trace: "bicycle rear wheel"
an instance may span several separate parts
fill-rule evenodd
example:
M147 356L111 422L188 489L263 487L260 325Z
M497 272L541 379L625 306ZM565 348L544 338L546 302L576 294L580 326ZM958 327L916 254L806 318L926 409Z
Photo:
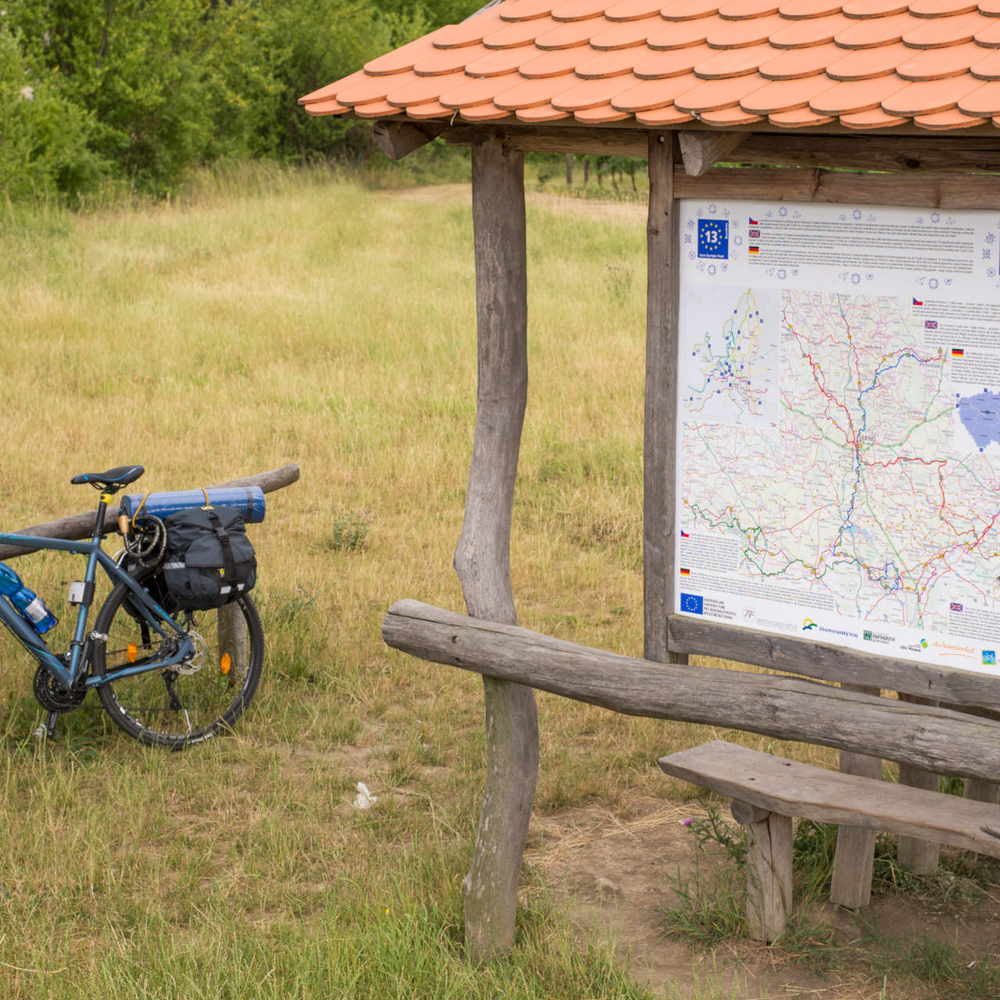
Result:
M111 680L97 687L101 703L114 722L131 736L146 744L179 749L229 731L251 700L258 685L263 663L263 634L259 616L250 596L244 595L219 610L180 612L174 617L194 640L195 655L179 665ZM117 670L157 657L161 639L133 609L128 588L120 584L113 589L96 618L95 631L107 634L107 642L93 645L92 668L94 677L114 676Z

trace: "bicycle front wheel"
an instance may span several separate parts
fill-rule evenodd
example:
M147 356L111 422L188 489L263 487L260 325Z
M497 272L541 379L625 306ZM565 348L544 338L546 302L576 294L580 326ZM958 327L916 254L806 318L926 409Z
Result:
M152 630L132 605L128 588L120 584L113 589L96 618L95 631L108 635L107 641L93 644L92 675L113 678L97 688L101 703L114 722L134 738L146 744L179 749L229 731L250 702L257 687L263 665L263 634L259 616L250 596L244 595L219 610L178 613L175 617L193 639L194 653L190 659L175 666L114 679L116 671L159 656L160 636Z

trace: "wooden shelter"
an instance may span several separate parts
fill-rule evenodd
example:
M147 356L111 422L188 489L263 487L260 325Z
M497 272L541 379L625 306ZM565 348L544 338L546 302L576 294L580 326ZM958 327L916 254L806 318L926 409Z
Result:
M479 366L478 407L464 526L454 558L469 617L404 600L391 609L382 629L387 643L415 655L484 674L488 771L483 806L465 893L467 946L477 960L507 949L513 940L517 885L539 763L534 687L633 714L709 723L837 747L850 785L819 805L802 790L798 810L776 794L753 793L753 774L739 786L716 759L663 765L735 796L734 814L747 823L769 876L758 895L779 910L758 920L759 937L779 934L789 904L784 841L790 839L790 815L813 815L842 822L832 897L854 907L868 901L874 827L898 830L903 858L920 872L934 866L938 841L999 852L1000 677L846 649L803 635L778 634L675 613L675 482L681 198L703 198L925 207L932 210L1000 209L1000 0L504 0L367 64L363 69L302 99L308 113L373 119L380 148L395 160L434 138L472 147ZM523 157L526 150L648 158L649 183L644 496L645 658L641 660L588 649L518 628L508 565L510 525L527 382L527 317ZM688 654L708 654L773 668L813 680L689 667ZM894 813L867 784L881 777L881 758L899 762L904 801ZM970 808L960 822L937 791L939 774L964 775Z

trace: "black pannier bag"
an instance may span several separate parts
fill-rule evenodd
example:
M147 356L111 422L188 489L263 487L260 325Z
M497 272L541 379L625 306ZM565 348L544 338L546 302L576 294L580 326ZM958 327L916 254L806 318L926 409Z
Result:
M187 610L204 610L221 607L255 587L257 566L254 549L246 534L243 513L232 507L205 508L193 507L168 515L162 519L166 529L166 544L159 572L169 596L167 606Z

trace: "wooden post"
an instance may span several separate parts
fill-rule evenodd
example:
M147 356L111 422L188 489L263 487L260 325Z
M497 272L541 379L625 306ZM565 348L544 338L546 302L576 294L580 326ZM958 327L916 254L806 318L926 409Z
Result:
M526 301L526 234L522 153L505 148L496 133L477 134L472 143L473 216L476 269L478 345L477 417L462 533L455 554L454 563L471 616L509 624L517 624L508 562L514 488L527 392ZM511 949L514 938L518 882L538 770L538 731L534 692L529 688L484 675L487 753L485 789L470 869L464 883L466 948L472 962L486 961Z
M245 619L238 603L231 602L218 610L219 654L229 653L231 660L229 679L230 687L242 682L248 666L248 637Z
M899 862L912 870L914 874L923 875L931 874L938 866L940 850L940 844L912 837L900 835L898 839L897 856ZM940 778L938 774L907 764L899 763L899 784L935 791L940 791ZM936 704L938 702L913 696L900 692L898 696L900 701L911 702L917 704Z
M855 909L870 904L876 831L854 826L842 826L838 828L830 895L831 903ZM882 776L882 761L878 758L842 750L840 754L840 770L844 773L880 780ZM861 685L841 684L844 689L874 696L880 695L880 689Z
M768 942L775 940L785 929L787 918L792 909L792 817L761 809L736 799L732 804L732 813L735 819L745 827L747 835L747 914L750 936L757 940Z
M647 233L647 322L645 404L643 554L644 576L644 657L657 662L687 663L687 656L668 652L667 617L674 609L674 541L679 292L679 205L674 196L674 138L670 131L649 133L648 152L649 190Z
M994 804L998 803L998 792L1000 792L1000 786L995 782L979 779L965 778L963 793L966 799Z

